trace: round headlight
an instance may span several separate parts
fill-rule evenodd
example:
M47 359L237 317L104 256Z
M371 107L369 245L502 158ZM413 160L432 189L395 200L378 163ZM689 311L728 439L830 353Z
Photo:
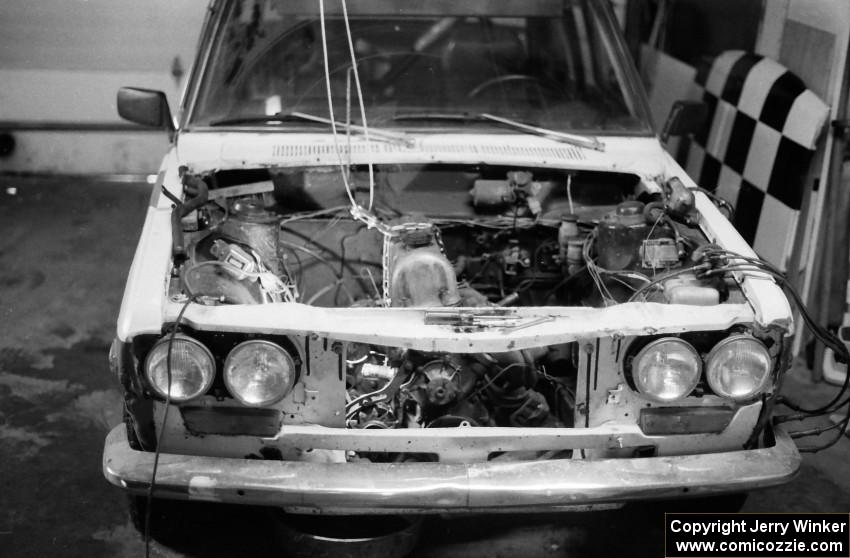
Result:
M701 370L701 361L697 352L689 343L677 338L663 338L650 343L639 352L632 362L632 376L636 389L648 398L658 402L672 402L683 398L692 392L699 382Z
M171 370L170 399L175 402L188 401L205 393L212 385L215 375L215 362L209 350L199 342L185 335L176 334L171 342L171 335L168 335L156 343L147 356L145 364L145 375L152 389L162 397L166 397L169 391L168 370L168 358L169 347L171 343Z
M713 348L706 361L706 375L709 386L717 395L737 400L749 399L762 392L769 381L772 363L767 349L762 342L748 335L738 335L724 339Z
M283 398L293 387L296 377L296 368L294 360L288 352L276 344L265 340L250 340L242 343L232 350L225 361L224 374L225 383L230 393L244 405L260 407L272 404Z

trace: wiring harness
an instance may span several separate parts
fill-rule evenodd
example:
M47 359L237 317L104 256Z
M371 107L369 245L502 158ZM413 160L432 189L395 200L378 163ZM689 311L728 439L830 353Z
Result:
M681 272L695 273L698 278L705 279L726 274L730 272L740 272L760 274L775 281L791 299L799 312L806 327L811 331L815 338L835 353L837 362L847 364L850 360L850 354L842 341L832 332L814 321L800 295L784 274L769 262L757 257L749 257L714 246L703 249L697 265ZM837 430L837 434L824 444L800 447L800 452L816 452L830 447L838 443L850 422L850 374L847 374L838 392L829 402L814 408L807 408L796 403L786 396L777 396L776 403L796 412L775 417L776 424L803 420L843 412L843 417L832 425L791 432L791 436L796 439L812 436L818 436L828 431ZM636 291L630 300L645 299L649 291L660 287L664 281L676 275L675 272L649 282Z

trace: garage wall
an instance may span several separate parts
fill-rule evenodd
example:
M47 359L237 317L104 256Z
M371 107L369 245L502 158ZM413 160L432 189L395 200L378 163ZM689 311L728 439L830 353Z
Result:
M3 0L0 4L0 130L12 133L16 146L10 156L0 157L0 171L80 173L147 173L155 171L168 141L162 132L140 131L127 126L116 114L115 92L121 85L135 85L164 90L173 108L177 106L184 81L189 69L206 9L206 0Z

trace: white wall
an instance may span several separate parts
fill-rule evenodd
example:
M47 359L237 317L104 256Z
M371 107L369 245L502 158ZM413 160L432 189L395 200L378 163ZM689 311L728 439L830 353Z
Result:
M175 109L193 57L207 4L205 0L3 0L0 4L0 130L3 122L83 124L120 122L115 106L115 92L122 84L162 89ZM0 171L86 173L154 172L167 143L164 133L12 131L18 145L12 157L0 158ZM172 74L174 59L178 57L184 71L184 79L178 80Z

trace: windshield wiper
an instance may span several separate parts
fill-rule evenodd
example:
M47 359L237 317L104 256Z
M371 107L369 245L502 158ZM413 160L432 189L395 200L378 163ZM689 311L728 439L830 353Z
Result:
M605 144L594 137L566 133L527 124L514 120L486 113L462 113L440 112L419 112L417 113L404 113L394 116L393 120L421 120L475 122L489 121L498 123L521 131L577 146L584 147L600 151L605 151Z
M433 121L441 121L480 122L486 120L480 114L464 112L437 112L426 111L422 112L414 112L398 113L391 118L395 121L406 121L410 120Z
M500 123L510 127L536 135L550 138L577 146L590 148L599 151L605 151L605 145L601 141L594 137L566 133L526 124L513 120L481 112L480 116L485 119Z
M277 113L273 115L255 115L231 118L213 121L209 125L213 127L235 125L284 123L295 121L304 121L317 123L330 127L334 122L326 118L299 112ZM369 127L368 134L371 139L412 147L414 143L413 139L405 134L387 131L382 129ZM362 126L336 121L336 126L340 131L361 134L366 134L367 129Z
M295 117L290 114L280 113L270 115L251 115L235 117L211 121L208 125L212 127L239 125L283 123L295 121L303 121L303 119Z

